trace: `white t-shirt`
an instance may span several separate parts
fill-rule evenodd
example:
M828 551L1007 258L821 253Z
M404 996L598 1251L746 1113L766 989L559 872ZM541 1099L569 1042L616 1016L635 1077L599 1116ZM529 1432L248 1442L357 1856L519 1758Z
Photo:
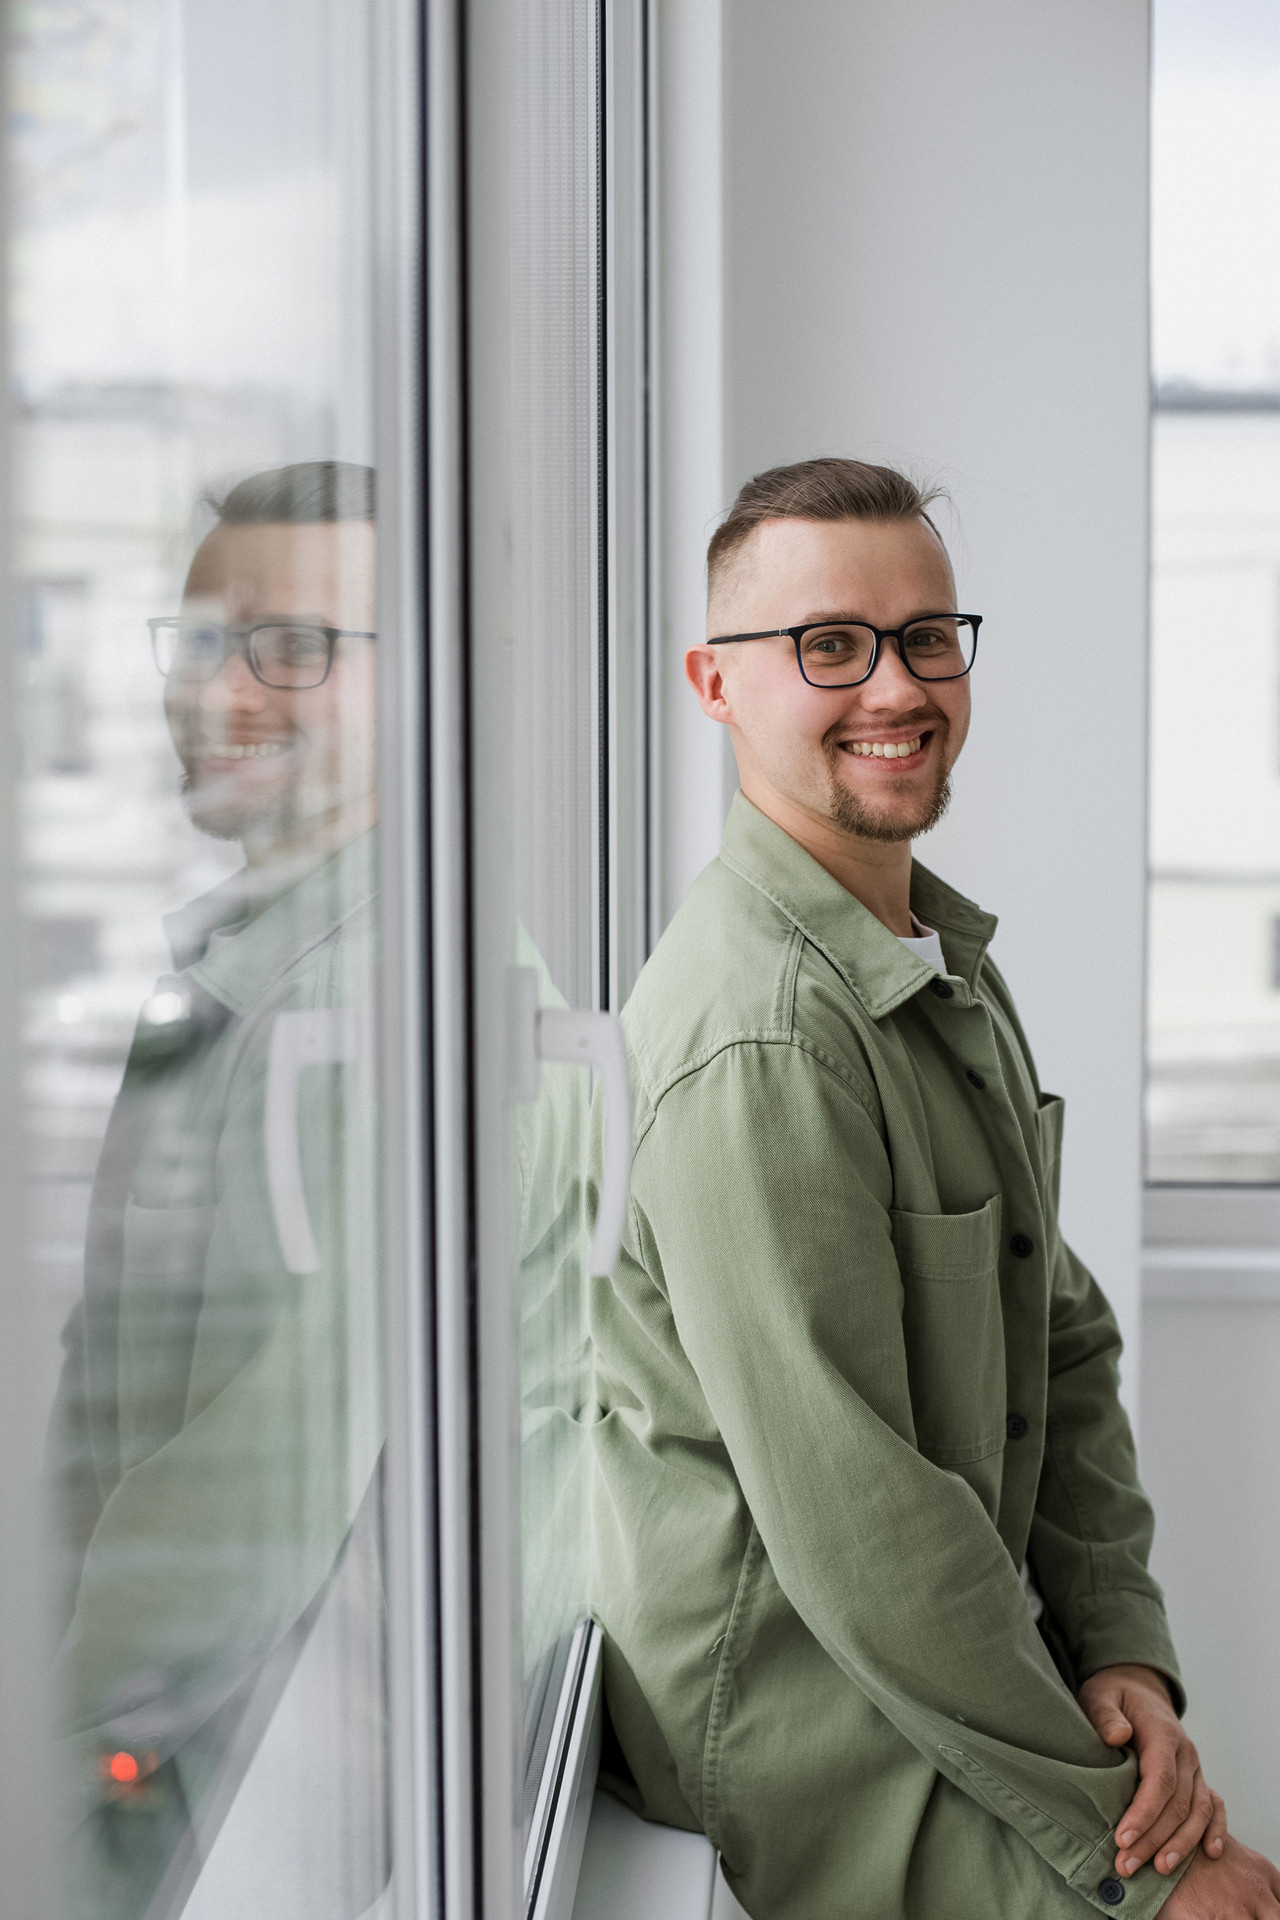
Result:
M946 974L948 970L937 932L922 925L912 912L911 919L915 932L913 936L898 936L905 947L932 966L940 974Z

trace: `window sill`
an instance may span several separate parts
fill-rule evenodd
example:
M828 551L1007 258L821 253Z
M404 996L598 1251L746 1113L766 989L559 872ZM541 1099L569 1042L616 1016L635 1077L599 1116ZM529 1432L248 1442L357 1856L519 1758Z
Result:
M1144 1205L1144 1244L1142 1256L1142 1291L1144 1302L1168 1304L1191 1303L1280 1304L1280 1189L1259 1187L1152 1187L1146 1190Z
M607 1793L596 1792L573 1912L573 1920L748 1920L717 1869L717 1855L705 1836L644 1821Z

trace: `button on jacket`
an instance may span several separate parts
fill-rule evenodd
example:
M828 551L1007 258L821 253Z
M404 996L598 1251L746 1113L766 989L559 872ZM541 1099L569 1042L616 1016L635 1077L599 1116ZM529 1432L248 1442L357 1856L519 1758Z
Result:
M995 922L916 864L910 904L940 935L949 974L940 979L775 825L738 795L719 857L697 881L645 970L626 1013L637 1117L629 1228L620 1265L592 1296L598 1380L594 1606L607 1634L606 1673L618 1789L649 1817L709 1834L741 1903L756 1920L947 1920L1110 1911L1115 1824L1137 1788L1133 1754L1106 1748L1090 1727L1045 1643L1076 1681L1113 1662L1145 1662L1178 1682L1160 1591L1146 1569L1153 1526L1116 1389L1119 1331L1098 1286L1059 1237L1056 1214L1062 1102L1042 1093L1006 987L985 953ZM1145 1868L1124 1886L1126 1913L1148 1920L1174 1884ZM1019 1578L1027 1557L1050 1616L1042 1638Z

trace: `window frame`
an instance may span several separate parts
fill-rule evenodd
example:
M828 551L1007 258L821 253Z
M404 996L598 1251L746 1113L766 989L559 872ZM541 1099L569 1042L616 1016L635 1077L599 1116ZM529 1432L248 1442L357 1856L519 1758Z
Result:
M468 684L471 633L500 630L508 555L487 506L502 495L510 397L500 390L510 237L510 119L492 111L510 89L514 15L506 9L463 10L464 35L450 32L441 0L428 46L428 287L436 287L428 319L428 526L432 634L454 633L462 644L431 649L434 1030L437 1037L435 1151L444 1901L450 1920L523 1910L537 1920L569 1920L594 1789L601 1728L599 1627L582 1620L556 1687L557 1704L527 1856L518 1818L521 1698L519 1384L510 1296L504 1120L511 1087L499 960L507 944L492 875L503 870L507 829L482 764L504 727L508 689ZM595 383L596 603L593 629L596 763L594 1005L615 1009L626 996L655 938L653 740L652 163L655 8L651 0L594 1L597 181ZM447 248L437 222L455 229Z

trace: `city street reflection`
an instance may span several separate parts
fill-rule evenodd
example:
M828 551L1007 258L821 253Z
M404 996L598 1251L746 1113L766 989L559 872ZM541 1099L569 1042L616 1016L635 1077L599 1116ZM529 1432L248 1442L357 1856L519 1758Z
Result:
M387 1886L385 1709L379 1488L382 1441L375 1089L368 1041L377 967L374 476L365 466L315 461L256 475L231 489L193 560L179 608L150 621L158 680L190 819L202 833L242 848L243 868L165 921L173 962L144 1005L98 1162L89 1212L83 1297L69 1320L50 1438L62 1637L58 1653L73 1912L87 1920L207 1920L256 1911L280 1920L359 1920Z

